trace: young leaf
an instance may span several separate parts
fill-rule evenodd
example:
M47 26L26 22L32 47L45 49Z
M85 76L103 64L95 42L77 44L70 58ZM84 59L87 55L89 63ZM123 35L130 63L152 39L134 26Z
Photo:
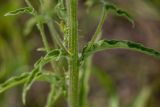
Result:
M93 53L97 52L98 51L106 50L110 49L114 49L118 48L123 49L127 49L143 53L148 55L152 55L152 56L160 58L160 52L157 51L153 49L145 47L141 44L129 41L123 40L102 40L95 43L90 44L92 45L89 44L84 48L82 53L81 60L84 60L85 58Z
M35 17L30 19L29 19L26 24L23 32L24 32L24 35L27 35L32 31L33 27L36 23L36 18Z
M24 8L20 8L13 11L11 11L5 14L4 16L8 16L17 15L25 13L33 14L34 10L34 9L30 7L26 7Z
M59 60L60 57L62 57L62 50L54 49L56 50L53 50L49 52L43 57L42 57L38 60L34 66L35 67L32 71L30 76L28 78L23 88L22 100L25 105L26 99L25 101L26 95L27 93L33 83L37 77L40 72L41 74L41 70L44 65L49 62L53 60L55 61Z

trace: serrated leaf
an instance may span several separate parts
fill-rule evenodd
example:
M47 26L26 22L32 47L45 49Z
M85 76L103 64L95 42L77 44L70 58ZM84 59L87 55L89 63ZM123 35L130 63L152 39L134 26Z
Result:
M103 3L107 12L111 10L111 11L115 12L118 16L122 16L129 20L134 26L134 22L132 16L125 11L119 8L115 5L110 3L104 2Z
M81 58L81 60L84 60L85 58L93 53L104 50L113 49L118 49L116 48L123 49L127 49L143 53L148 55L152 55L152 56L160 58L160 52L157 51L153 49L149 48L146 47L139 43L134 42L125 40L102 40L95 43L92 43L92 45L88 44L83 50Z
M41 74L41 70L44 65L49 62L53 60L56 61L61 57L64 56L62 54L62 50L54 49L56 50L53 50L49 52L43 57L42 57L38 60L34 66L35 67L32 71L30 77L29 75L28 79L23 88L22 100L25 105L26 99L25 101L26 95L27 93L33 83L37 77L40 72Z
M11 11L5 14L4 16L9 16L21 14L26 13L33 14L34 10L33 8L29 7L23 7L25 8L20 8L13 11Z

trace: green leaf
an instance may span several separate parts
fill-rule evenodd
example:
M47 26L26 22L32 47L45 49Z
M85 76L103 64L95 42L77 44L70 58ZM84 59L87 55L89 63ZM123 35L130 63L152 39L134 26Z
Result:
M89 44L83 49L83 50L81 58L81 61L85 59L87 57L93 53L104 50L113 49L118 49L116 48L123 49L127 49L143 53L149 55L159 58L160 58L160 52L157 51L153 49L145 47L141 44L130 41L122 40L102 40L95 43Z
M62 87L57 87L58 84L54 85L56 84L51 84L51 87L50 92L47 99L47 103L46 103L45 107L53 107L53 106L62 93L63 92Z
M59 19L64 20L66 23L67 19L67 16L66 18L67 14L67 11L65 7L64 0L58 0L58 2L56 6L55 7L56 12Z
M13 11L11 11L5 14L4 16L8 16L17 15L25 13L33 14L34 10L34 9L30 7L26 7L24 8L20 8Z
M115 12L118 16L122 16L129 20L134 26L134 22L132 16L125 11L119 8L115 5L107 2L103 2L104 5L107 12L111 10L111 11Z
M61 57L65 54L61 51L63 50L54 49L56 50L53 50L49 52L43 57L42 57L38 60L34 66L34 68L31 73L31 74L28 78L23 88L23 91L22 100L25 105L26 99L25 101L26 95L28 91L31 87L33 83L37 77L40 72L41 74L41 70L44 65L49 62L53 60L56 61L58 61L60 57Z
M25 73L20 74L22 75L16 76L15 76L9 79L3 83L0 84L0 93L1 93L15 86L23 83L27 81L28 77L32 74L27 72ZM55 83L55 81L59 81L59 79L55 74L51 73L39 73L36 79L36 81L46 81L51 83Z
M1 84L0 85L0 93L1 93L12 87L13 87L22 83L27 79L28 75L28 73L24 73L19 76L17 76L13 77Z

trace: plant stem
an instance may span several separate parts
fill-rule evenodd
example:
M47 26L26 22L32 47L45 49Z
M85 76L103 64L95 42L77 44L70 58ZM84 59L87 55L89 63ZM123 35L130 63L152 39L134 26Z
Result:
M58 46L66 51L66 53L70 54L67 49L63 44L61 39L60 36L55 29L54 24L53 26L52 21L48 21L50 22L47 22L47 25L52 36L52 39L53 37ZM51 20L51 19L50 18L50 20Z
M69 11L68 9L69 14L68 12L69 30L69 50L71 54L69 57L69 88L68 92L69 90L68 99L69 107L79 107L79 93L78 95L79 89L78 90L79 84L79 74L78 57L78 26L77 13L78 1L76 0L69 0L65 2L69 2L67 3Z
M85 60L83 66L82 74L81 78L80 87L80 96L79 94L80 98L79 100L80 102L80 107L88 107L89 106L88 99L89 85L89 80L91 72L91 68L92 62L91 63L92 59L92 56L91 56L86 59Z
M46 36L44 31L44 27L42 23L41 25L40 21L37 25L38 28L41 34L43 43L46 51L49 52L49 47Z
M93 36L92 37L91 41L90 42L90 43L94 43L100 34L104 23L107 15L106 12L105 6L104 8L103 6L102 14L100 20L100 21L96 30Z

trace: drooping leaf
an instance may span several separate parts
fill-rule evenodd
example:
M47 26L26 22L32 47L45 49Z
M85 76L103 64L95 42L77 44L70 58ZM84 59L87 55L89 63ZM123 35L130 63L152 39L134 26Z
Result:
M29 7L23 7L25 8L20 8L13 11L11 11L5 14L4 16L8 16L17 15L25 13L33 14L34 10L33 8Z
M0 93L4 92L5 91L10 88L20 84L24 82L28 76L28 73L24 73L19 76L17 76L13 77L1 84L0 85Z
M139 43L129 41L123 40L102 40L95 43L92 43L92 45L89 44L84 48L82 53L81 60L84 60L85 58L93 53L104 50L113 49L119 48L120 49L127 49L143 53L148 55L152 55L152 56L160 58L160 52L157 51L153 49L149 48L146 47Z
M0 84L0 93L1 93L13 87L23 83L26 81L27 81L28 77L32 74L27 72L26 73L22 73L21 75L13 77L9 79L3 83ZM51 73L39 73L36 79L36 81L44 81L52 83L54 83L54 82L59 80L59 79L55 74Z
M49 52L43 57L42 57L38 60L34 66L34 68L31 73L31 74L28 78L28 79L25 84L23 88L22 100L25 105L26 99L25 101L26 95L27 93L33 83L37 77L40 72L41 74L42 67L47 63L54 60L54 61L58 61L60 57L61 57L65 54L62 54L62 50L54 49L56 50L53 50Z
M115 12L118 16L122 16L126 18L128 20L134 25L134 22L132 16L125 11L119 8L115 5L107 2L102 2L104 5L107 12L110 11L111 11Z

